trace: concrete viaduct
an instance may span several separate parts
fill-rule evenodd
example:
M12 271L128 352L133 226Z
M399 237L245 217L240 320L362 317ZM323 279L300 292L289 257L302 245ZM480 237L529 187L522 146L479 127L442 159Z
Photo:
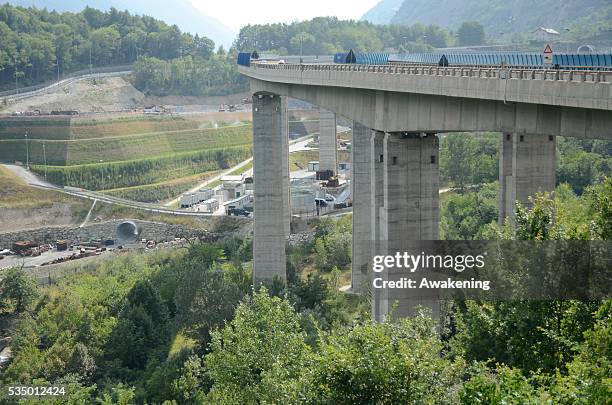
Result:
M514 215L514 200L529 205L528 197L538 191L553 191L555 184L555 136L612 140L612 72L530 69L385 65L381 66L333 64L276 64L252 63L249 67L239 66L240 72L249 77L253 101L254 160L254 281L259 282L275 278L286 279L285 240L289 233L290 219L288 177L287 97L297 98L321 107L321 169L336 169L335 122L337 113L353 121L353 245L352 290L357 293L373 292L373 318L383 320L395 300L400 304L394 313L399 316L409 314L415 303L431 306L426 297L406 297L406 291L371 290L371 256L405 251L411 240L435 240L439 238L439 202L438 133L490 131L503 133L500 167L500 220Z

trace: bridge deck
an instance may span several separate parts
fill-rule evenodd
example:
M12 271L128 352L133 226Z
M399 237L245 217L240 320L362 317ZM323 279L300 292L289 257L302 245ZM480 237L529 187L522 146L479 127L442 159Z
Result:
M412 66L400 65L311 64L290 64L252 63L250 67L238 66L241 73L254 79L279 83L315 86L345 87L387 91L494 100L500 101L605 110L612 110L612 71L561 70L528 68Z

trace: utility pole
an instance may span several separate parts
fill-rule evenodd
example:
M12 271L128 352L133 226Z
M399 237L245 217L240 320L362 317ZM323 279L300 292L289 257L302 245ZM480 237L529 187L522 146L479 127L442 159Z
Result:
M46 152L45 145L44 140L42 145L43 147L43 152L44 166L44 176L46 182L47 180L47 169Z
M101 177L102 183L102 190L105 190L105 175L103 170ZM98 161L101 163L102 163L105 161L101 159L101 160Z
M26 151L26 168L28 171L30 167L29 164L29 150L28 133L26 129L25 133Z
M304 37L302 32L300 35L300 64L304 63L303 62L303 41Z
M14 61L15 77L15 90L17 96L19 94L18 89L18 75L17 62L16 57L14 57Z

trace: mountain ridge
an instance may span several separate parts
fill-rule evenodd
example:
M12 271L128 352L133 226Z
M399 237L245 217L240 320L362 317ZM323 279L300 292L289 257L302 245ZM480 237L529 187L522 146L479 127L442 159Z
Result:
M530 0L516 0L509 2L502 0L488 0L485 5L481 0L382 0L364 15L361 19L383 24L412 25L418 23L428 25L432 24L455 30L465 21L479 21L483 26L488 37L497 37L508 34L528 34L540 26L552 28L563 34L575 37L588 37L597 30L607 33L612 32L612 3L608 0L541 0L537 3ZM397 6L397 2L401 3L394 14L391 9Z

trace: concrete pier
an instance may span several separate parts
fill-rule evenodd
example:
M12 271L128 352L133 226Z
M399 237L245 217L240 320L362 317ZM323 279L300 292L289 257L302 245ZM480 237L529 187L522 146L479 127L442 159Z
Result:
M291 208L290 185L289 154L288 106L287 97L281 97L281 107L280 111L281 115L280 119L283 126L282 129L282 168L283 200L284 230L286 239L290 236L291 230Z
M371 190L370 194L371 200L371 239L373 242L373 249L375 252L380 250L376 243L381 239L380 226L380 218L381 210L384 205L384 141L385 133L378 131L373 131L371 137L371 155L370 159L371 165Z
M506 217L513 223L515 216L515 202L519 201L522 206L531 208L532 204L528 201L530 196L534 196L537 192L552 192L555 187L555 162L556 144L555 137L551 135L539 135L503 133L502 146L500 156L500 199L499 222L503 223Z
M434 134L414 133L389 133L385 135L383 149L384 202L380 217L381 249L386 255L394 255L398 252L411 252L411 241L422 240L435 240L439 238L439 188L438 139ZM438 302L421 290L396 289L396 290L385 289L380 292L381 298L377 321L383 320L396 300L398 304L393 317L399 317L413 314L416 306L421 305L431 308L435 317L439 311ZM389 280L396 280L406 275L403 270L383 272Z
M351 183L353 200L353 230L352 271L351 290L356 293L365 293L368 288L368 273L371 257L371 242L372 238L371 223L371 150L371 129L354 121L352 132L353 139L352 144L352 179Z
M381 239L380 218L384 203L384 132L378 131L373 131L371 138L371 202L371 233L372 249L371 256L383 254L380 241ZM382 301L381 291L377 289L373 289L370 284L369 288L372 292L372 315L373 319L382 319L381 308L387 307L387 303ZM369 280L373 277L369 277Z
M335 113L321 108L319 114L320 123L319 146L319 171L324 171L331 170L335 176L337 173L337 126Z
M286 280L286 268L285 245L289 222L289 194L287 177L284 172L288 168L287 131L287 101L285 97L269 94L255 94L253 100L254 161L253 167L254 179L254 227L253 231L254 239L253 277L255 286L264 281L271 281L277 277L284 281Z

